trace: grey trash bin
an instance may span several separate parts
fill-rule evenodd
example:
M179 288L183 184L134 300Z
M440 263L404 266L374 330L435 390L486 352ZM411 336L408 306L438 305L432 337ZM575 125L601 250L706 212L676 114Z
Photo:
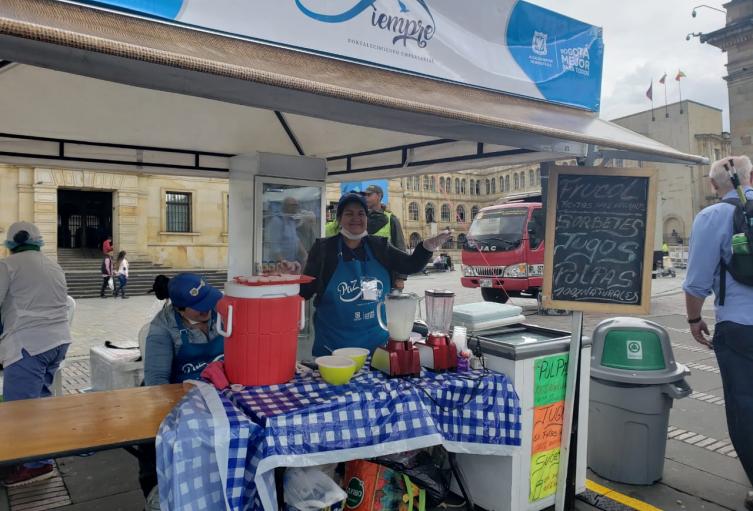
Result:
M684 377L690 374L684 365L675 362L668 333L659 324L635 318L620 317L602 321L594 330L591 367L589 418L588 464L592 471L606 479L629 484L652 484L661 478L663 472L669 414L674 400L688 396L692 391Z

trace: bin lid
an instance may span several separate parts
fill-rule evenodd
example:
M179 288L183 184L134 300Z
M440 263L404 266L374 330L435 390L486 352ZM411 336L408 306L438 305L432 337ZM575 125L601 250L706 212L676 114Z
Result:
M593 343L591 366L591 377L601 380L640 385L669 383L680 380L689 373L687 367L676 363L667 331L656 323L642 319L627 317L617 317L603 321L596 326L592 335Z

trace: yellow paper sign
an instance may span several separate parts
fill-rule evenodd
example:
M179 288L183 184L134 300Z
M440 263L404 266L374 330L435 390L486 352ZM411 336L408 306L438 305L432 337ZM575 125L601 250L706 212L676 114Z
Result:
M530 487L529 502L533 502L553 494L556 492L559 467L560 453L560 447L535 454L531 457L531 468Z

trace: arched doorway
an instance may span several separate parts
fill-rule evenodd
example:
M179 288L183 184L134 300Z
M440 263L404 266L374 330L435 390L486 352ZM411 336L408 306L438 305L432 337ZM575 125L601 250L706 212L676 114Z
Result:
M674 215L672 215L664 218L663 234L664 240L675 243L679 243L686 238L684 223L681 218Z
M58 192L58 216L57 220L58 228L58 248L98 249L107 237L112 235L112 192L101 192L66 189L60 188Z

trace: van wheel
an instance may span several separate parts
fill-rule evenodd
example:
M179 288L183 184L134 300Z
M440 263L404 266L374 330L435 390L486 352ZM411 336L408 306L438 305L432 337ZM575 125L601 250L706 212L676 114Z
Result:
M504 290L491 288L481 288L481 293L484 300L487 301L499 303L505 303L509 300L509 296Z

